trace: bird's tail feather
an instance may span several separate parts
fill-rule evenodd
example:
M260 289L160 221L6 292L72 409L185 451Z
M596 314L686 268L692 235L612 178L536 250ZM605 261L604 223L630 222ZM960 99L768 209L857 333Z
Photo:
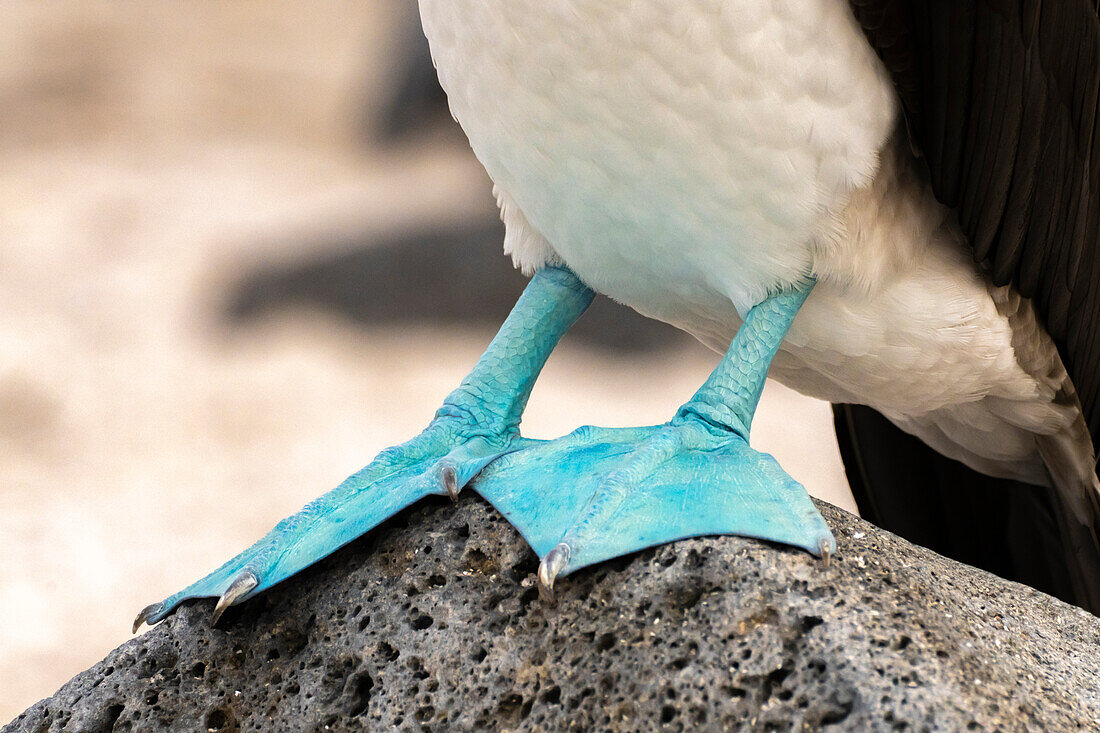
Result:
M1054 402L1075 407L1076 419L1065 429L1053 434L1036 436L1037 447L1051 478L1051 503L1060 526L1067 561L1071 566L1070 578L1077 596L1088 599L1088 607L1097 612L1100 607L1100 496L1100 481L1097 476L1092 440L1083 416L1079 401L1071 383L1067 379Z

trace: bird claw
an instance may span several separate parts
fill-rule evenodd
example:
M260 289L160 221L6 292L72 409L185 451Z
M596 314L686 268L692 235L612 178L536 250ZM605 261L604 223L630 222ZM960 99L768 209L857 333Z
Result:
M132 629L132 633L136 633L143 623L152 617L160 614L163 610L164 602L157 602L147 606L141 610L135 619Z
M259 580L253 572L246 570L239 574L230 584L220 597L215 607L212 619L211 626L215 626L226 609L240 600L259 584Z
M818 554L821 560L822 566L826 568L830 567L832 554L830 542L823 538L818 542Z
M540 598L548 602L553 600L554 596L553 588L556 579L560 572L567 564L571 555L571 547L565 543L559 543L541 560L538 571L538 582Z
M247 570L240 573L229 585L219 598L214 610L211 626L215 626L225 610L238 602L251 591L259 585L259 580L253 571ZM151 604L142 609L136 617L132 627L132 633L136 633L143 623L162 616L165 610L164 601Z
M447 466L442 469L442 480L447 494L453 502L458 502L458 497L459 489L458 485L457 472L454 466Z

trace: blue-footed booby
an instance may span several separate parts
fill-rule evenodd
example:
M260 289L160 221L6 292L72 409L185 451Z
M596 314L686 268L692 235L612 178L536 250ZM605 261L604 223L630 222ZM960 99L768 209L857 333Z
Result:
M542 590L581 567L659 543L701 534L738 534L787 543L827 558L836 542L800 484L748 443L752 416L767 374L821 400L867 406L938 453L986 476L1044 488L1060 561L1078 604L1100 610L1100 508L1093 436L1099 424L1100 346L1095 335L1100 296L1093 138L1100 76L1100 22L1089 0L648 0L419 0L423 25L451 110L492 180L506 230L504 250L531 281L486 352L418 437L384 452L338 488L311 503L206 578L141 612L134 625L158 622L187 597L217 596L216 615L318 560L424 496L474 489L501 510L537 552ZM545 359L597 292L686 331L725 356L702 387L663 425L618 429L586 426L551 442L526 439L518 431L522 413ZM871 434L842 411L846 459L865 453ZM862 493L889 496L891 489L867 467Z

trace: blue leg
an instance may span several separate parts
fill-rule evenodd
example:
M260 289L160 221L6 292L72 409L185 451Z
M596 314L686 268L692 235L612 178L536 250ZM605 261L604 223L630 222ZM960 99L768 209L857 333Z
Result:
M748 444L749 430L769 366L796 313L812 290L813 280L769 298L751 310L722 361L700 390L665 425L630 429L582 428L556 441L524 441L522 448L490 464L470 485L498 508L518 529L541 557L539 585L549 593L556 578L590 564L677 539L698 535L735 534L791 544L823 556L835 551L835 540L803 488L782 470L773 457L753 451Z
M227 606L243 601L316 562L428 494L457 496L458 492L491 461L524 445L519 435L520 418L542 367L561 337L590 304L595 294L565 268L546 268L535 275L500 330L468 377L449 395L426 430L407 443L384 450L373 462L329 493L308 504L300 512L279 522L267 535L209 575L163 601L146 607L136 618L134 631L144 622L157 623L183 600L195 597L219 597L214 621Z

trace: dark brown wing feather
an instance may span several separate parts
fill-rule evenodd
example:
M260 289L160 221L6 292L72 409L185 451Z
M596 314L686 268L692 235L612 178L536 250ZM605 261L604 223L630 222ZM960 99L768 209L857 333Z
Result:
M1096 144L1097 105L1100 92L1100 20L1097 0L849 0L856 17L895 81L914 146L924 157L937 198L955 209L978 262L984 265L997 285L1010 284L1032 301L1056 345L1078 393L1094 447L1100 442L1100 145ZM866 408L839 407L836 422L846 465L861 512L873 521L942 552L1047 590L1100 614L1100 524L1094 499L1092 516L1081 517L1069 511L1064 488L1033 487L988 478L938 456ZM924 473L898 470L906 462L926 467Z
M895 80L914 140L926 159L937 198L957 210L977 260L987 265L996 285L1013 284L1020 293L1033 300L1061 354L1080 397L1095 446L1100 436L1100 249L1097 242L1100 206L1100 161L1100 150L1095 143L1100 66L1100 21L1095 0L849 0L856 16Z

